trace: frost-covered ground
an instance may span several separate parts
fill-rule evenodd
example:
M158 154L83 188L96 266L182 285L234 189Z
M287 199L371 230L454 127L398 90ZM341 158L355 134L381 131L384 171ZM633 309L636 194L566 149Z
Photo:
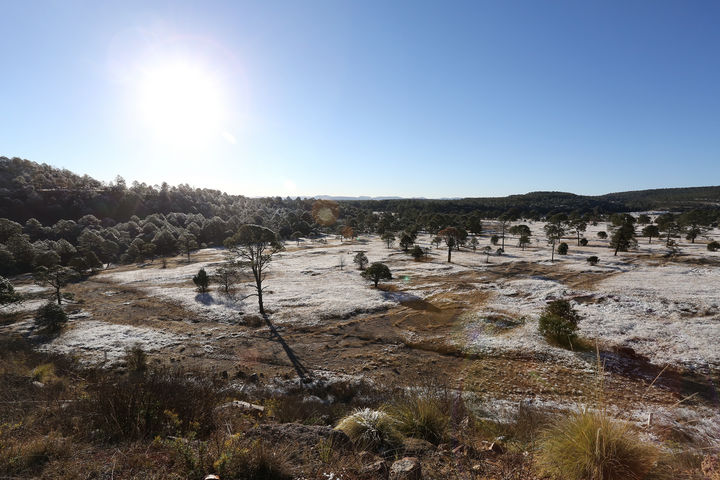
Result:
M482 352L515 351L549 357L582 368L582 360L571 352L550 346L537 333L537 316L550 299L582 296L591 299L575 304L583 318L579 332L585 337L611 344L628 346L658 365L672 364L701 370L720 367L720 351L714 344L720 336L720 315L717 288L720 283L720 268L710 265L701 266L685 263L661 264L642 255L665 253L666 247L659 240L649 244L641 237L637 251L614 256L606 240L599 239L596 234L607 229L606 225L590 226L584 236L591 242L585 247L577 247L575 238L566 238L571 252L550 262L550 250L542 234L542 222L529 223L533 233L533 242L525 251L516 246L517 240L508 235L504 255L491 254L488 258L481 249L490 243L487 236L480 237L480 245L476 253L467 248L452 253L452 263L446 263L447 249L431 247L431 236L421 234L417 243L430 249L430 261L417 262L395 247L390 249L377 237L369 236L350 243L329 236L326 243L303 241L298 248L294 242L287 244L287 251L275 256L268 270L265 304L276 324L318 325L364 313L381 311L413 298L429 299L455 288L454 275L475 271L478 275L471 288L488 293L487 300L466 314L460 331L449 341L469 350ZM164 269L156 267L102 273L100 277L119 284L140 287L144 292L182 304L198 318L230 322L239 319L238 313L256 313L256 298L238 300L253 290L242 285L234 299L215 291L202 296L196 293L191 278L202 266L211 274L222 259L222 251L209 249L199 252L205 261ZM484 275L493 269L510 267L520 263L551 268L572 281L575 274L598 279L585 289L574 289L564 283L543 276L515 274L512 278ZM363 251L371 262L382 261L393 271L395 291L389 292L375 289L360 275L352 261L355 254ZM720 259L720 253L707 251L703 242L695 244L682 242L681 251L687 258ZM500 315L520 321L507 328L495 328L490 320ZM601 258L598 266L590 266L585 260L593 254Z
M180 335L172 334L149 328L114 324L81 318L77 318L69 322L68 328L63 334L41 347L42 350L72 355L77 355L83 359L95 362L107 360L108 364L113 364L122 358L126 349L138 345L148 352L156 351L164 348L181 344L186 338Z

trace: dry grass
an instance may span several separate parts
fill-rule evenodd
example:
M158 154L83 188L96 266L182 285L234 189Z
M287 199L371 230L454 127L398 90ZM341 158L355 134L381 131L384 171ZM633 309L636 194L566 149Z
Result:
M366 408L358 410L342 419L335 429L345 432L358 448L383 453L391 453L400 449L403 442L403 437L397 429L397 421L384 411Z
M638 480L644 478L653 468L658 458L658 453L656 448L643 442L632 432L627 424L614 420L604 412L585 411L571 413L557 420L541 437L539 456L539 464L544 471L558 478L570 480Z
M389 407L388 412L397 422L397 429L406 436L423 439L437 445L445 438L450 419L440 399L428 392L414 392L403 395L399 398Z

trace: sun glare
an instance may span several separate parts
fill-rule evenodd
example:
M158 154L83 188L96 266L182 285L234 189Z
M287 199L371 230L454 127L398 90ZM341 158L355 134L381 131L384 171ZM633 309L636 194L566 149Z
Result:
M206 70L199 66L186 62L179 61L162 65L157 65L143 70L139 84L138 104L142 123L156 141L178 147L200 147L218 138L223 138L224 106L221 90L218 80Z

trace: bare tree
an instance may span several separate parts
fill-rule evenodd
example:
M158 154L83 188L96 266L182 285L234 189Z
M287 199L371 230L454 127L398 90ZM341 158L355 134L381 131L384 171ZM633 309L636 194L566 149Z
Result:
M280 252L284 248L273 231L258 225L249 224L241 226L236 234L225 240L225 246L239 258L240 265L251 270L254 278L256 292L245 297L257 296L260 314L265 314L263 303L263 283L267 267L271 260L273 254Z
M549 219L548 223L544 227L544 228L548 243L552 246L551 262L554 262L554 256L556 243L562 238L565 233L565 229L561 218L557 216L554 216Z

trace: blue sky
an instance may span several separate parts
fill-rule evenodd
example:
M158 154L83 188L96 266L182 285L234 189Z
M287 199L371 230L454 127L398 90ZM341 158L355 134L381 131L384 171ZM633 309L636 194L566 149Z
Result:
M101 2L0 0L3 40L0 45L0 155L15 156L66 168L107 181L119 174L129 181L184 183L249 195L389 195L434 197L493 196L542 190L595 194L634 189L719 184L720 169L720 3L713 1L411 1Z

